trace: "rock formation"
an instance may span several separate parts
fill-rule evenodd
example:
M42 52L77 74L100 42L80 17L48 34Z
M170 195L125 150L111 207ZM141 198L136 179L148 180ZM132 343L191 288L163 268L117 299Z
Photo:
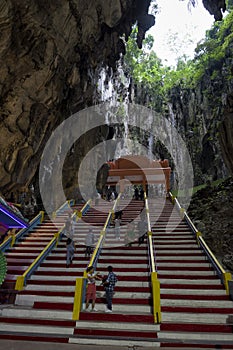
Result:
M154 17L147 12L151 1L131 0L91 0L87 1L75 0L59 1L51 0L47 2L43 0L3 0L0 4L0 27L1 31L0 44L0 104L1 108L0 123L1 134L0 147L0 178L1 190L6 197L13 191L27 189L30 183L37 184L38 167L44 147L53 130L66 118L75 112L99 102L96 93L96 73L100 67L108 67L115 70L115 65L120 56L125 50L123 36L126 41L135 22L138 26L138 32L137 43L140 48L147 29L154 24ZM75 149L75 162L79 162L86 150L98 141L96 135L101 138L108 138L109 129L103 128L94 134L88 140L84 139ZM225 10L225 2L221 0L210 1L206 0L202 2L209 12L219 19L219 13ZM64 173L69 172L74 158L71 151ZM71 188L77 180L73 173L66 188ZM226 144L225 137L221 138L221 145ZM72 194L71 189L68 195Z
M233 272L232 252L233 250L233 238L232 234L233 220L232 214L233 210L233 178L229 177L228 179L216 186L212 186L209 182L206 187L200 190L195 194L193 196L188 212L198 230L202 232L205 240L218 259L223 262L224 266L228 269Z
M223 16L223 11L224 13L226 9L226 5L225 0L202 0L204 7L208 10L211 15L214 15L215 20L217 21L221 20Z
M148 14L150 0L145 1L133 0L93 0L87 1L79 0L59 1L51 0L47 2L43 0L3 0L0 4L0 27L1 31L0 44L0 104L1 108L0 125L1 132L0 149L0 179L1 189L5 195L18 189L27 188L35 176L43 149L51 133L62 120L74 113L99 101L94 101L96 82L93 78L97 68L103 66L114 67L120 56L125 51L123 36L127 39L132 29L133 24L138 21L139 33L138 43L140 44L146 31L154 22L154 17ZM93 137L93 144L98 141Z

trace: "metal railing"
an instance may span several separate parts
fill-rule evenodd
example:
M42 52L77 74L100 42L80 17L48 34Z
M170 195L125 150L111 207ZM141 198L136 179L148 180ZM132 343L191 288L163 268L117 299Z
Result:
M151 274L152 297L153 301L153 309L154 323L161 323L161 310L160 291L160 283L158 279L155 263L154 253L153 248L153 244L151 227L149 211L148 200L145 192L144 195L146 211L148 230L148 247L149 259Z
M86 269L85 269L82 277L78 277L76 280L75 294L74 299L73 310L73 314L72 319L75 320L79 320L80 312L85 301L86 295L86 280L87 276ZM100 236L88 266L93 266L95 270L97 268L96 267L101 250L105 239L106 233L106 231L110 223L115 211L117 205L120 199L121 195L121 193L120 193L114 203L113 207L109 212L103 228L100 233Z
M181 218L185 220L188 225L195 236L196 239L198 244L203 251L218 275L226 290L226 294L228 295L230 294L229 287L229 282L232 281L232 276L230 272L226 272L210 249L202 236L202 234L195 226L184 208L181 207L177 199L173 197L171 193L170 192L170 197L172 201L177 208L180 213Z
M11 247L12 247L29 232L38 225L44 220L44 213L42 210L38 215L29 222L29 226L26 228L21 229L18 233L7 238L0 246L0 251L4 252L5 250L10 248Z
M27 281L33 273L38 267L41 263L50 253L57 245L61 238L63 231L65 227L65 223L60 230L54 234L54 236L51 240L39 255L28 268L24 273L23 275L17 277L17 278L15 286L15 290L21 291L24 287L25 286ZM70 207L70 202L72 205L72 202L68 201L60 207L55 213L56 217L68 207ZM75 215L76 217L76 211L72 216L73 219Z
M89 209L91 205L92 200L90 199L89 199L82 208L81 210L76 212L76 221L78 221Z

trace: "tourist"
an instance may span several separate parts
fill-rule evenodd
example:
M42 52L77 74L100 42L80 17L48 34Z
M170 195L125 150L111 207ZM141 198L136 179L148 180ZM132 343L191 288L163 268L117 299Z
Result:
M110 313L112 312L112 300L114 293L115 284L116 284L118 280L116 275L113 271L113 267L112 266L108 266L107 268L108 272L108 276L107 277L103 283L105 290L106 304L106 308L105 312Z
M89 231L86 236L85 241L86 248L85 251L85 257L90 257L90 256L92 253L95 242L95 239L94 234L92 229L90 227Z
M98 272L96 273L94 273L94 268L93 266L89 266L86 270L87 274L87 281L86 300L86 311L89 311L89 308L90 300L92 300L92 310L90 311L99 311L95 308L96 296L96 283L95 285L96 279L101 280L103 279L100 277Z
M67 238L66 245L66 266L68 269L71 263L72 263L74 258L74 254L76 250L75 243L71 238Z

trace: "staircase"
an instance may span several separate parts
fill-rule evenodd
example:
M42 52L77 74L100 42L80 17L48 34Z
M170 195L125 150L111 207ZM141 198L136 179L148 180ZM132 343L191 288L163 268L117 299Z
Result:
M56 225L49 219L47 219L41 223L31 230L25 235L12 247L5 251L5 255L7 260L7 274L4 283L13 288L14 288L18 276L22 275L29 267L37 257L43 250L51 240L56 232L63 226L65 218L68 215L64 212L57 217L55 221Z
M233 349L233 330L232 325L228 324L228 316L233 313L233 305L226 293L224 288L215 272L196 242L195 238L187 224L183 221L180 222L180 217L178 212L174 212L172 204L167 200L162 211L164 200L158 199L154 204L156 208L153 213L155 217L156 222L152 229L153 233L153 241L156 254L156 260L158 275L161 285L161 299L162 321L158 338L161 347L172 348L192 348Z
M86 344L127 346L158 347L157 336L159 329L159 325L154 325L151 307L151 303L150 272L149 267L147 246L146 242L139 247L136 241L129 247L124 247L124 236L126 229L125 224L135 219L136 223L139 219L138 216L143 208L145 202L132 200L127 206L125 201L121 200L121 206L124 207L122 221L124 226L121 229L121 234L120 241L115 242L114 229L108 230L105 247L102 250L98 262L97 270L103 275L107 275L107 266L112 265L118 279L113 300L113 314L105 313L104 296L104 288L100 285L97 286L97 304L98 312L81 312L80 319L77 323L74 333L75 337L69 340L70 342L80 344Z
M89 258L85 257L85 247L84 245L86 232L93 223L93 217L96 217L96 225L93 230L96 235L99 235L100 229L104 224L107 218L109 203L103 204L104 208L100 206L98 211L94 208L89 209L85 217L85 221L79 220L75 225L75 231L74 238L76 242L77 250L74 261L70 267L66 269L66 239L64 238L60 241L56 249L54 249L27 282L25 289L17 295L15 305L1 308L0 327L0 339L26 340L67 343L73 335L76 322L72 320L73 307L76 277L83 275L83 271L87 266L89 262ZM17 276L22 274L44 248L51 239L57 230L50 221L45 221L29 235L27 239L19 244L7 253L7 257L10 268L7 276L8 280L15 281ZM63 217L59 216L59 221L62 228L68 214L64 213ZM81 210L81 205L73 209Z
M150 214L156 258L156 263L161 290L162 323L158 325L154 324L151 293L147 240L139 247L136 241L129 247L124 247L124 237L127 223L132 220L139 221L138 215L143 207L143 201L133 201L127 204L122 199L120 205L124 206L120 239L116 239L113 227L107 230L106 239L98 261L97 270L103 274L107 274L107 266L112 265L118 279L113 300L113 314L105 313L103 287L97 281L97 312L89 312L81 311L79 322L72 321L72 315L76 276L81 276L89 261L84 254L84 241L88 229L92 224L97 239L107 217L109 204L103 202L96 208L91 208L85 217L75 225L75 239L77 243L77 250L74 261L70 268L66 268L66 255L65 240L61 241L58 246L46 259L28 281L26 288L18 294L15 305L0 308L0 338L5 339L82 344L136 347L158 347L169 349L233 349L232 323L228 323L233 312L232 303L229 299L219 279L197 244L192 232L184 221L180 222L179 213L174 212L172 204L167 200L155 199L150 207ZM47 221L31 233L28 239L6 254L10 268L7 279L14 282L18 274L22 274L51 238L54 234L52 224ZM60 224L63 225L65 217Z

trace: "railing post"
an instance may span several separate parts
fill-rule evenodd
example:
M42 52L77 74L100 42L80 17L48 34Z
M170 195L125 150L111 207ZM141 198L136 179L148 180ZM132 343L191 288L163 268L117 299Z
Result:
M174 206L175 203L175 197L172 193L168 193L170 194L171 201Z
M152 291L153 303L153 307L154 323L161 323L161 311L160 294L160 283L158 279L157 278L157 274L156 272L152 272L151 275Z
M25 278L24 275L20 275L22 276L18 276L16 282L15 286L15 290L21 291L22 290L23 290Z
M60 235L60 231L59 231L55 233L54 236L56 239L56 247L57 247L59 240Z
M11 241L10 246L13 247L15 243L16 239L16 237L15 232L11 237Z
M44 220L44 211L40 211L41 219L40 218L40 222L41 224Z
M82 212L81 211L77 211L76 214L76 222L78 222L78 220L82 218Z
M202 233L200 231L196 231L196 240L199 247L200 245L199 237L202 237Z
M80 277L76 279L75 295L74 299L73 312L72 319L75 320L79 320L80 313L82 306L82 297L83 293L82 293L84 281L84 278L82 277Z
M181 219L185 219L184 218L185 209L184 208L180 208L180 213Z
M232 276L230 272L225 272L223 275L223 279L226 291L227 296L228 295L230 294L229 287L229 281L233 280L232 279Z

